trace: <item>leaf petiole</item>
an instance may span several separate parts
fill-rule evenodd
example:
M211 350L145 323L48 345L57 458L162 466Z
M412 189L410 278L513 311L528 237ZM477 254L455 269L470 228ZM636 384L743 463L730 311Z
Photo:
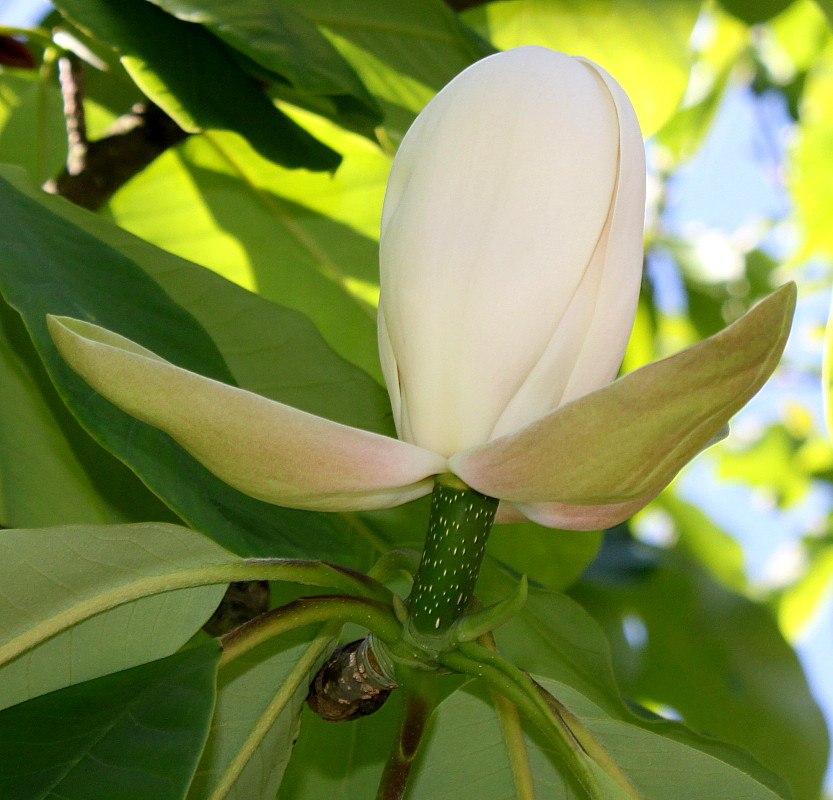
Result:
M562 760L574 774L589 800L639 800L639 796L617 768L611 775L609 763L599 762L576 735L568 722L542 695L537 684L525 673L497 654L476 643L460 644L459 650L440 653L439 661L444 665L458 672L482 678L489 686L512 702L522 713L542 730ZM596 743L600 753L604 749Z
M391 643L400 638L401 626L390 607L374 600L347 595L322 595L299 599L259 616L221 637L223 652L219 663L221 667L265 641L295 628L314 623L336 621L361 625L374 634L383 642Z

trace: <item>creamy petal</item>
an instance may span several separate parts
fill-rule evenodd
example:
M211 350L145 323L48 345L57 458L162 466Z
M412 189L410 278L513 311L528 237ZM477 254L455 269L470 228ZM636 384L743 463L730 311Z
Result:
M410 444L334 422L177 367L126 338L90 323L63 317L49 317L50 330L57 347L69 364L97 391L122 410L162 430L225 482L256 499L295 508L338 511L391 507L431 492L433 475L447 469L444 457Z
M642 138L635 112L621 87L599 66L584 59L576 59L594 75L609 96L617 117L618 139L616 184L605 223L585 271L567 310L559 322L545 350L499 418L489 438L493 439L524 427L532 419L543 416L563 404L612 381L618 373L633 323L641 284L645 201L645 159Z
M407 440L446 455L488 439L503 409L538 360L570 306L607 220L617 180L620 138L616 108L604 81L582 61L539 47L522 47L481 60L458 76L433 99L408 131L394 161L385 201L380 249L382 309L391 348L381 358L395 358L399 379L398 431ZM549 410L549 405L527 411L526 422ZM582 339L571 336L570 367ZM570 370L554 370L566 382Z

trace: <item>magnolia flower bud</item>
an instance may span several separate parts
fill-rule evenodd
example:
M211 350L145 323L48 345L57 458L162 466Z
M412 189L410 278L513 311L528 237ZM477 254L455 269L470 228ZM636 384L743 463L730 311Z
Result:
M161 429L223 480L251 496L289 507L334 511L391 507L430 492L434 476L450 471L480 493L500 500L500 519L530 518L552 527L595 529L619 523L649 502L763 384L783 352L795 303L795 285L784 286L727 329L694 346L615 381L633 319L641 275L645 156L634 112L620 87L597 65L538 47L523 47L486 58L460 74L420 113L395 158L383 211L381 253L380 354L400 440L343 425L182 369L128 339L84 320L49 318L54 343L76 371L119 408Z
M616 378L633 321L641 278L645 185L644 149L635 113L619 85L596 64L532 45L488 57L462 72L426 106L406 135L393 163L383 210L381 244L380 354L398 431L401 438L446 456L514 431Z

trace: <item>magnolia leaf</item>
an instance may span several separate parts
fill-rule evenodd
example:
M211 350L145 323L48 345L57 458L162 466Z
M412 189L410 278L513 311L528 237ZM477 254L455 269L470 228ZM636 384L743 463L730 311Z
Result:
M399 0L394 4L384 0L352 0L348 3L338 0L286 0L289 4L318 26L357 72L364 84L381 103L385 112L385 129L395 139L399 139L413 119L435 92L471 63L494 51L491 45L474 35L442 0Z
M553 530L530 522L496 525L492 530L487 547L487 554L499 563L507 566L516 574L526 574L531 581L558 590L569 587L593 560L601 544L601 533L565 531L554 535ZM478 580L487 582L492 572L488 558Z
M702 6L698 0L667 0L660 4L647 4L642 0L607 0L603 11L594 0L509 0L505 2L483 4L464 13L463 18L502 49L523 45L536 44L589 58L611 73L622 85L634 106L645 136L650 137L677 110L688 84L690 68L689 38Z
M59 419L55 417L53 398L44 397L42 375L32 370L41 364L36 355L21 350L29 340L18 316L0 299L0 384L4 388L0 421L0 523L7 528L44 527L63 524L123 522L130 521L105 499L99 483L94 482L78 458ZM145 488L136 480L137 495Z
M625 694L642 703L674 709L692 727L746 748L755 758L789 782L795 800L818 800L828 754L828 739L822 714L813 699L798 658L782 636L769 609L723 588L696 562L680 552L648 547L641 542L609 540L605 543L606 563L614 569L593 569L571 592L603 626L612 650L614 664ZM635 552L654 561L654 566L625 576L615 565L627 563Z
M316 557L348 565L366 564L369 547L342 520L331 515L305 513L260 502L232 489L194 460L166 434L138 422L89 390L89 386L71 370L55 348L47 329L46 315L52 313L82 317L118 331L182 365L228 383L235 382L212 340L189 313L175 303L128 257L29 198L0 179L0 215L5 223L0 230L0 288L10 305L21 314L40 355L63 400L95 439L127 464L181 518L234 551L246 555Z
M389 601L390 591L362 574L323 562L264 558L240 559L197 532L171 525L146 523L121 526L86 526L4 531L0 539L0 708L81 680L127 668L152 658L166 656L186 642L215 609L230 581L270 580L325 587L367 598L373 608Z
M283 168L261 157L243 138L225 131L212 131L192 138L164 154L113 197L108 207L116 223L151 243L204 266L273 302L305 313L335 351L371 374L379 373L375 304L378 293L378 247L379 219L390 160L375 144L308 115L305 124L346 156L336 175Z
M793 2L793 0L720 0L720 5L734 16L750 25L762 23L779 14Z
M793 211L797 228L801 233L801 242L791 259L794 264L819 255L829 258L833 251L833 235L830 224L829 210L833 201L833 175L828 155L833 133L833 43L826 37L827 45L812 62L802 89L800 131L796 146L789 151L789 187L793 203ZM833 0L819 0L819 5L824 11L833 27ZM800 36L806 42L814 39L802 26Z
M598 707L584 700L581 712L576 712L584 726L605 749L636 790L636 796L658 800L678 800L683 797L699 800L779 800L787 796L777 794L748 774L707 754L636 726L609 717ZM470 684L465 690L455 692L439 705L434 717L433 733L423 753L408 796L414 800L459 797L475 797L492 800L517 797L507 748L496 714L478 684ZM558 761L552 749L533 728L526 725L525 743L536 797L558 797L567 800L584 800L586 794ZM607 796L617 798L634 798L599 766L595 773L606 784ZM566 704L565 695L576 695L558 682L535 676L536 681Z
M66 161L67 142L64 128L61 95L58 87L46 82L38 72L4 70L0 75L0 161L13 162L24 167L34 181L42 182L52 177Z
M300 733L277 795L277 800L321 800L325 798L353 798L359 800L375 797L391 744L397 740L402 703L402 692L394 691L379 711L345 724L328 723L307 710L301 720ZM459 797L477 797L476 793L464 793ZM448 800L455 796L447 795Z
M48 318L53 339L64 357L87 382L122 410L165 431L212 472L228 484L258 499L295 508L340 511L394 506L431 492L432 476L444 470L444 458L409 443L336 423L177 367L127 339L90 323L63 317Z
M180 800L187 788L204 743L214 703L216 666L221 650L215 642L153 662L42 696L0 712L0 795L17 800L41 800L60 797L66 800L89 800L93 797L123 800Z
M186 800L273 800L292 752L294 741L298 734L299 719L307 693L312 670L336 642L331 636L324 634L314 638L298 631L268 641L224 666L219 675L217 703L205 749Z
M217 0L150 0L170 14L184 21L202 25L227 44L249 57L281 84L289 83L293 92L289 96L302 105L309 98L326 98L332 106L331 114L359 126L369 133L381 122L381 112L353 69L326 38L302 13L286 3L263 4L260 0L237 0L233 3Z
M669 358L650 364L596 391L563 406L520 431L459 453L448 460L452 471L481 493L524 504L556 502L584 506L624 504L619 522L633 512L630 504L649 501L717 434L730 417L758 391L778 363L788 335L795 304L796 288L791 282L769 296L725 330Z
M123 64L141 90L187 131L194 132L207 128L236 130L266 157L288 166L322 170L333 170L340 161L338 154L316 140L277 108L238 63L227 47L202 27L178 20L145 0L120 0L117 9L105 0L58 0L58 9L84 30L117 50Z
M167 656L182 646L211 614L224 594L223 584L182 587L182 574L236 561L234 556L198 533L177 526L151 523L121 526L76 526L0 532L0 708L56 689Z
M662 719L642 709L638 715L633 704L625 705L611 667L611 656L607 639L590 615L574 601L562 594L539 588L530 588L527 604L516 616L495 632L499 653L523 670L557 681L569 688L554 695L586 723L594 708L601 708L608 717L641 727L655 735L666 737L732 766L765 785L777 796L785 793L784 782L759 764L744 750L706 735L700 735L679 722ZM484 603L499 598L513 587L514 580L504 575L502 586L494 576L488 592L480 591ZM732 711L724 702L723 712L730 715ZM640 562L641 570L645 570L644 562Z
M833 594L833 545L829 544L816 553L806 573L794 584L783 591L779 598L778 609L778 617L779 627L790 642L797 640L820 615Z
M156 280L175 302L192 314L214 340L238 386L327 419L395 437L387 392L366 373L336 355L309 319L302 314L268 300L199 265L154 246L97 215L38 189L16 168L0 166L0 175L39 205L79 227L129 259ZM251 233L291 227L302 219L289 220L276 208L274 215L257 216L256 196L272 184L291 185L294 194L312 193L321 205L321 219L335 212L334 198L323 200L328 185L338 198L350 194L349 206L379 206L389 163L367 144L359 148L356 137L351 137L358 163L346 162L335 177L285 170L258 157L236 136L211 134L220 149L266 182L258 185L243 184L236 196L242 211L227 224L240 236L241 227L252 221ZM151 196L175 197L175 203L193 209L201 196L212 216L220 208L220 196L228 198L232 186L230 173L226 183L219 180L218 171L226 161L211 164L211 170L196 168L198 159L183 171L195 170L196 195L176 195L176 187L186 186L183 177L160 183L153 179L135 202L126 204L138 212L140 206L160 223L171 215L169 207L150 200ZM200 238L227 260L230 254L191 216L177 218L178 241ZM173 153L169 151L119 193L115 217L129 228L136 225L135 213L123 213L121 200ZM288 241L278 238L251 241L251 249L287 253ZM138 225L148 239L164 238L164 246L174 249L173 230ZM354 254L332 226L319 234ZM370 169L373 173L371 195L357 185ZM376 371L379 367L374 332L371 338ZM204 157L212 147L205 142L195 150ZM320 287L309 287L321 306L321 300ZM190 148L206 137L194 137L187 143ZM333 336L345 336L345 329L333 329ZM280 271L290 269L281 259ZM375 262L376 243L370 242Z

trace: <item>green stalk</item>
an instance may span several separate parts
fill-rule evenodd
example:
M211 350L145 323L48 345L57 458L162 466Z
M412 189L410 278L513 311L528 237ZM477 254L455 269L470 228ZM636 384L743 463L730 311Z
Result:
M503 695L494 689L490 688L491 699L499 718L507 750L518 800L535 800L535 794L528 754L518 711L515 705Z
M363 626L384 641L396 641L401 630L399 622L388 607L376 601L352 596L332 595L320 595L296 600L257 617L221 638L223 652L219 664L220 668L265 641L295 628L317 622L337 621L341 623L353 623Z
M474 643L464 643L456 650L442 653L439 659L442 664L457 672L482 678L490 688L500 693L510 701L547 736L549 742L580 783L589 800L639 800L640 796L605 750L584 727L579 720L547 693L526 674L495 652Z
M545 734L549 743L555 750L562 762L568 766L578 780L588 800L608 800L604 789L587 761L586 755L567 728L553 714L538 692L530 678L512 665L500 664L502 660L484 649L480 660L458 651L449 651L441 655L441 663L457 672L482 678L490 688L500 693L512 703Z
M428 721L436 705L437 699L437 673L418 670L410 670L406 668L402 675L405 679L402 689L404 694L403 706L398 735L394 741L378 789L376 800L402 800L405 794L412 766L422 741Z
M355 592L378 601L386 607L393 598L391 592L378 582L352 570L323 562L285 559L236 559L225 563L183 568L159 575L143 575L126 583L109 588L94 596L78 600L72 606L33 623L30 627L0 645L0 666L65 630L97 614L126 603L165 592L198 586L254 580L288 581L305 585L324 586L350 595Z
M453 475L439 475L435 481L427 535L422 558L415 579L409 602L409 625L411 633L417 641L442 637L466 609L473 595L487 541L498 505L498 500L484 495L472 489Z

